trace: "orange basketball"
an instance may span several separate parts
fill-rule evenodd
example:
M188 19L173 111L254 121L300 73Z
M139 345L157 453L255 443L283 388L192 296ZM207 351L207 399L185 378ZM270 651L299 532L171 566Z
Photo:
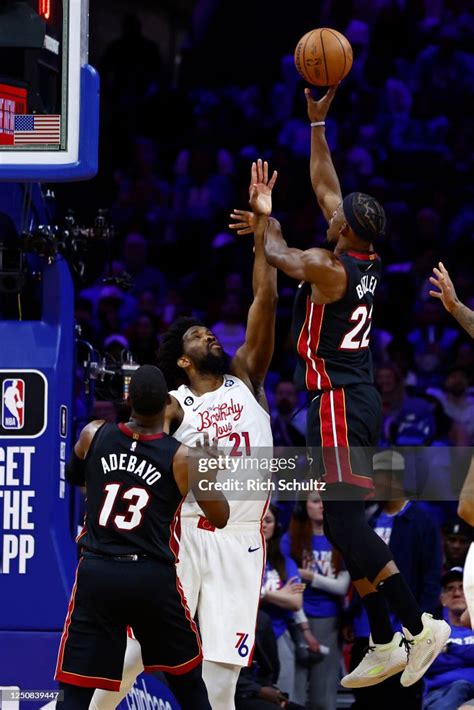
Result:
M328 86L335 85L347 75L351 68L353 60L353 55L351 45L344 35L337 31L329 28L319 28L308 32L300 39L295 50L294 57L296 68L301 75L308 83L318 86Z

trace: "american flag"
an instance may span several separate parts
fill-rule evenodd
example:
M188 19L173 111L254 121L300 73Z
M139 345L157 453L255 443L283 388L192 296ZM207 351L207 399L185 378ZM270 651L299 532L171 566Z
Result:
M36 115L21 114L15 115L14 142L15 145L33 144L59 144L61 139L61 115Z

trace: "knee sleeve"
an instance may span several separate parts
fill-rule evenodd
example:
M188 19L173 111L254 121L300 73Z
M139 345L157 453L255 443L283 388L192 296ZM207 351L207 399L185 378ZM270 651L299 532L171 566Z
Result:
M360 579L366 577L372 582L383 568L393 558L388 547L370 526L365 517L364 505L362 501L324 501L325 528L330 532L328 538L341 553L352 579Z
M235 707L235 691L241 667L236 665L213 662L204 660L202 672L204 681L206 685L212 710L233 710Z

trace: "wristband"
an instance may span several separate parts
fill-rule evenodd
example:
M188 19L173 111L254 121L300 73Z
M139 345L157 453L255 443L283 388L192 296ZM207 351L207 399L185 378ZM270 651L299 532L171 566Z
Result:
M325 126L325 122L324 120L322 121L311 122L310 125L312 127Z

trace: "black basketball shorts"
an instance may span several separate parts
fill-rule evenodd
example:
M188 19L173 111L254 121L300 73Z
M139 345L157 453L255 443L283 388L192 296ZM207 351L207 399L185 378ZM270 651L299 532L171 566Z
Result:
M201 644L198 633L185 602L174 565L145 557L132 561L115 560L111 558L95 556L85 553L79 562L59 650L55 679L69 684L115 691L120 690L127 638L127 628L132 627L135 638L140 642L145 672L162 671L174 674L187 673L202 662Z
M372 469L373 448L378 444L382 422L382 407L380 395L372 385L357 384L348 387L329 390L316 393L309 407L307 425L307 443L311 450L315 475L325 482L327 487L338 484L365 489L368 492L373 490Z

